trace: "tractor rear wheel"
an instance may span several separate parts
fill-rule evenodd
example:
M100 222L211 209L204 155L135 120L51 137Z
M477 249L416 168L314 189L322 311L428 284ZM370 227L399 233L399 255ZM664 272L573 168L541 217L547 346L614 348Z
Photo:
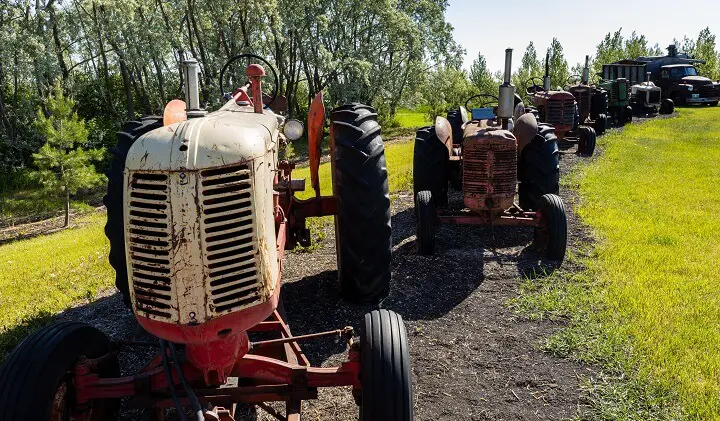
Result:
M447 112L447 119L450 123L452 130L453 144L458 145L462 143L463 137L463 128L462 130L463 121L461 113L463 111L460 109L455 109Z
M625 120L625 124L629 124L632 123L634 113L633 110L632 106L629 105L624 108Z
M371 312L365 315L363 329L360 342L361 352L361 376L362 388L360 400L360 421L413 421L413 403L410 360L405 327L401 316L391 311L380 309Z
M116 377L120 374L117 358L109 355L110 343L105 334L91 326L78 322L58 322L45 327L28 336L7 358L0 371L0 421L26 420L31 421L68 421L73 419L75 396L71 372L74 365L82 355L91 359L105 356L96 373L101 377ZM113 399L91 400L88 419L92 421L116 419L119 400Z
M110 165L107 174L108 181L106 194L102 200L107 210L107 221L105 227L105 233L110 245L109 261L115 272L115 283L117 288L121 293L123 300L128 307L130 306L130 296L125 251L123 204L123 200L125 189L123 174L125 167L125 161L130 148L139 137L151 131L163 126L163 118L158 116L147 116L138 121L131 121L125 124L122 130L116 134L117 145L110 149L111 157Z
M447 203L448 181L448 149L438 137L433 126L421 128L417 131L414 148L413 165L413 192L416 198L419 192L426 190L431 191L436 205L444 207Z
M596 145L597 136L595 131L592 127L584 126L580 126L578 129L579 138L578 151L577 149L578 154L586 156L592 156L594 152Z
M338 200L338 212L335 221L338 273L342 295L348 300L358 302L375 302L387 295L390 287L391 239L391 218L387 168L380 126L373 108L359 104L349 104L334 109L331 114L331 129L334 139L334 193Z
M567 221L566 212L563 201L559 196L553 194L549 194L541 197L538 203L537 210L540 215L541 225L535 229L534 244L544 255L547 259L561 262L564 258L567 245Z
M519 157L518 180L520 181L518 191L520 207L526 210L535 209L538 202L543 195L551 193L559 194L559 154L558 141L554 131L554 127L548 124L541 123L538 128L538 132L533 140L524 147Z
M664 115L671 114L674 112L674 102L670 99L667 98L662 100L661 105L659 111L659 113Z
M600 114L594 122L594 129L596 133L597 136L600 136L604 134L607 129L608 121L607 116L604 114Z
M686 98L683 94L679 92L676 92L671 95L671 99L673 102L675 106L684 106L686 103Z
M418 220L417 227L417 237L418 251L420 255L432 255L434 251L435 239L435 221L436 213L432 193L426 190L418 193L416 197L417 211Z

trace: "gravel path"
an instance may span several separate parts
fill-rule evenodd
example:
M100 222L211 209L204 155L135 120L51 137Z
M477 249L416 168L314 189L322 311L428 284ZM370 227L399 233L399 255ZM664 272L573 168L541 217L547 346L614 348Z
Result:
M393 199L393 284L391 294L378 306L399 312L406 322L412 359L416 420L555 420L575 416L581 403L579 384L589 373L590 368L545 354L536 349L537 342L553 333L560 326L549 322L530 322L515 316L504 303L517 294L517 288L524 276L546 270L531 247L532 229L525 228L495 227L493 236L487 228L464 226L441 226L437 234L436 255L429 257L417 256L415 240L415 224L410 193L401 193ZM333 229L328 229L328 235L321 247L312 253L289 253L284 264L284 300L291 328L296 335L351 325L359 326L363 315L374 307L351 305L340 300L337 293ZM101 328L114 339L148 339L123 305L116 293L88 305L68 310L60 317L86 321ZM321 391L319 400L305 403L304 419L357 420L357 410L348 389L326 389ZM304 343L304 349L313 364L332 366L343 359L344 344L326 340ZM590 239L568 205L570 249ZM123 354L123 372L129 372L149 356L148 351ZM582 158L565 154L560 164L563 175ZM575 192L568 191L561 194L568 204ZM562 271L572 271L580 268L563 267Z

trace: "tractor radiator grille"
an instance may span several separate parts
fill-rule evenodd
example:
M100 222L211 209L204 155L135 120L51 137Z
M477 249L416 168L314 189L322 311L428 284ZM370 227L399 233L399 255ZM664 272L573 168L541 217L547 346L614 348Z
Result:
M173 286L170 277L171 269L171 249L169 209L168 176L164 174L134 173L130 179L128 219L128 241L132 282L136 307L138 311L161 318L171 318L173 311L171 306Z
M476 147L463 149L463 191L466 193L484 195L506 195L514 196L515 192L517 160L516 148L503 145L477 145Z
M262 284L258 276L255 262L257 247L254 230L255 216L253 211L251 174L249 167L245 164L202 171L198 186L201 203L201 225L205 252L203 257L205 266L209 274L208 278L210 299L210 309L215 315L238 310L256 304L262 300L261 293Z
M580 110L584 110L588 115L591 105L591 96L589 90L579 90L574 92L573 93L577 103Z
M654 104L662 102L661 101L661 91L659 90L653 90L648 93L648 103Z
M565 125L574 126L575 120L575 101L569 99L567 100L548 100L547 105L547 123L554 125Z

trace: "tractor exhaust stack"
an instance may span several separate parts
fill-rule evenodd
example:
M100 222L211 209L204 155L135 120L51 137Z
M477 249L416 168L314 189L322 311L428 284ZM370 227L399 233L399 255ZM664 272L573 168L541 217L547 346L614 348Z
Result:
M185 84L184 89L186 106L187 118L203 117L207 113L200 108L199 89L199 64L195 58L190 57L181 63Z
M515 87L511 84L512 64L512 55L513 49L510 48L506 49L505 64L504 83L499 88L499 96L497 116L501 119L503 129L507 129L509 120L513 116L514 110L514 103Z
M550 90L550 84L549 65L549 61L550 55L549 50L546 54L545 67L545 72L543 80L543 88L546 92Z
M583 69L582 79L581 83L585 85L589 84L589 64L590 58L589 60L589 55L586 55L585 61L585 65Z

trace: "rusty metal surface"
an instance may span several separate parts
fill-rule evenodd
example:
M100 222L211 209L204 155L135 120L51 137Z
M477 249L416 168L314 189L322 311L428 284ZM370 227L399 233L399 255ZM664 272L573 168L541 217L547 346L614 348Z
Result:
M500 129L483 127L484 122L471 122L466 126L462 148L463 199L466 206L474 211L489 210L495 213L500 212L512 206L516 190L517 176L517 145L515 137L509 131Z
M592 88L587 85L574 85L569 88L569 92L573 95L578 106L579 115L580 119L579 120L581 124L589 118L591 110L591 102Z

